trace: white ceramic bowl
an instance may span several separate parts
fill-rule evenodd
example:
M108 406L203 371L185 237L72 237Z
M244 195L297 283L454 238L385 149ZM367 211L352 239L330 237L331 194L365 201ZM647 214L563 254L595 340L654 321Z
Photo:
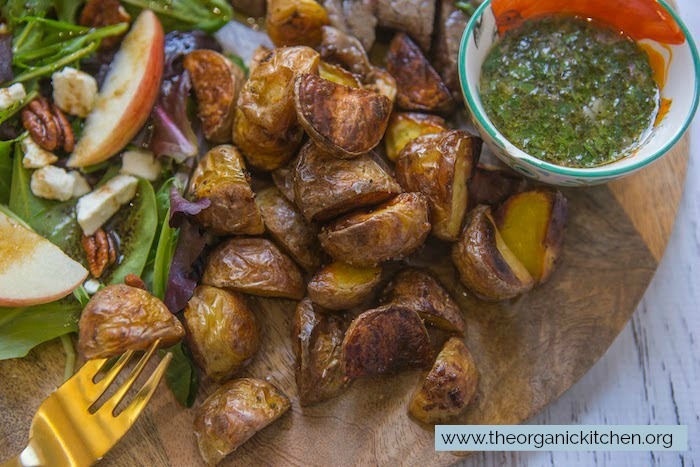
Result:
M510 143L495 127L483 108L479 91L479 81L483 62L494 44L499 38L491 0L485 0L469 21L462 38L458 63L462 92L472 120L485 142L501 160L512 168L526 176L548 184L563 186L587 186L600 184L633 173L667 153L683 134L692 120L698 105L700 72L700 59L691 34L671 7L662 0L657 2L669 12L684 34L686 40L680 45L662 44L647 39L643 40L665 56L668 73L665 85L661 90L661 97L673 100L670 109L639 149L633 154L615 162L595 168L569 168L546 162L531 156ZM617 0L622 14L624 14L625 0Z

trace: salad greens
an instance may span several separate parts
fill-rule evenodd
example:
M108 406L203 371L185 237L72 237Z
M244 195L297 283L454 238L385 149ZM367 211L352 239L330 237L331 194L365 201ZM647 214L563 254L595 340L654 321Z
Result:
M131 14L135 14L142 9L151 9L158 16L166 31L175 30L189 30L196 29L211 33L215 32L233 18L233 10L229 1L223 0L122 0Z
M10 155L12 151L12 146L15 140L10 140L8 141L0 141L0 204L6 204L9 202L12 173L12 159Z

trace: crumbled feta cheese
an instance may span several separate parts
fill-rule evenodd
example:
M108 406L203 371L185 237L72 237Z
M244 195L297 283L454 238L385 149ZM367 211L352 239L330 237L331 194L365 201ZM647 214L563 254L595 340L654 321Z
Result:
M73 198L80 197L87 194L92 190L91 187L85 178L80 172L76 171L72 171L68 174L73 177L75 181L75 184L73 194Z
M53 164L58 161L58 157L54 154L41 148L32 138L31 136L28 136L22 140L21 147L24 154L22 161L23 168L34 169L38 169Z
M138 179L132 176L126 175L117 175L102 186L80 198L77 204L77 220L83 231L86 236L91 236L108 220L117 212L122 205L128 203L136 194L138 183Z
M88 279L83 285L84 288L86 292L90 295L94 295L100 288L102 284L101 284L99 280L95 279Z
M62 168L51 165L39 169L34 172L31 177L30 186L32 193L37 197L51 200L66 201L72 198L75 184L75 179L71 176Z
M52 75L53 97L54 103L62 110L67 113L81 117L86 117L95 105L98 91L97 83L94 77L84 72L75 69L71 67L65 67L60 71L56 72Z
M26 92L24 87L21 83L17 83L7 87L0 89L0 110L4 110L11 107L22 99L26 96Z
M159 161L156 160L152 152L143 150L131 150L123 153L122 158L122 164L121 173L132 175L143 178L150 181L154 181L159 177L161 169L161 165Z

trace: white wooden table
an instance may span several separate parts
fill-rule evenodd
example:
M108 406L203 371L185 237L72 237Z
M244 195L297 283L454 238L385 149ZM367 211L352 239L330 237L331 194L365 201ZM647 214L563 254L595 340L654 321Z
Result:
M688 424L689 451L684 453L637 452L552 452L482 453L465 462L465 466L499 466L503 465L534 466L548 465L557 466L685 466L700 465L700 117L696 117L691 127L691 142L686 184L675 225L664 257L651 284L631 321L602 359L572 388L531 422L537 424ZM700 40L700 3L696 0L676 0L682 16L696 40Z

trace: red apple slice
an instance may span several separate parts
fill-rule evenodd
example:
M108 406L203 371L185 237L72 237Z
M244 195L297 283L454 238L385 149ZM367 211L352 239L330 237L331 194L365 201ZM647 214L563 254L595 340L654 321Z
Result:
M151 111L159 92L164 62L164 35L162 27L156 15L151 10L144 10L138 17L123 41L120 49L115 56L108 74L98 95L95 107L87 117L82 135L68 161L69 167L85 167L109 159L129 143L145 123Z
M69 257L59 248L49 241L0 211L0 307L28 306L52 302L69 294L86 279L88 272L82 265Z

